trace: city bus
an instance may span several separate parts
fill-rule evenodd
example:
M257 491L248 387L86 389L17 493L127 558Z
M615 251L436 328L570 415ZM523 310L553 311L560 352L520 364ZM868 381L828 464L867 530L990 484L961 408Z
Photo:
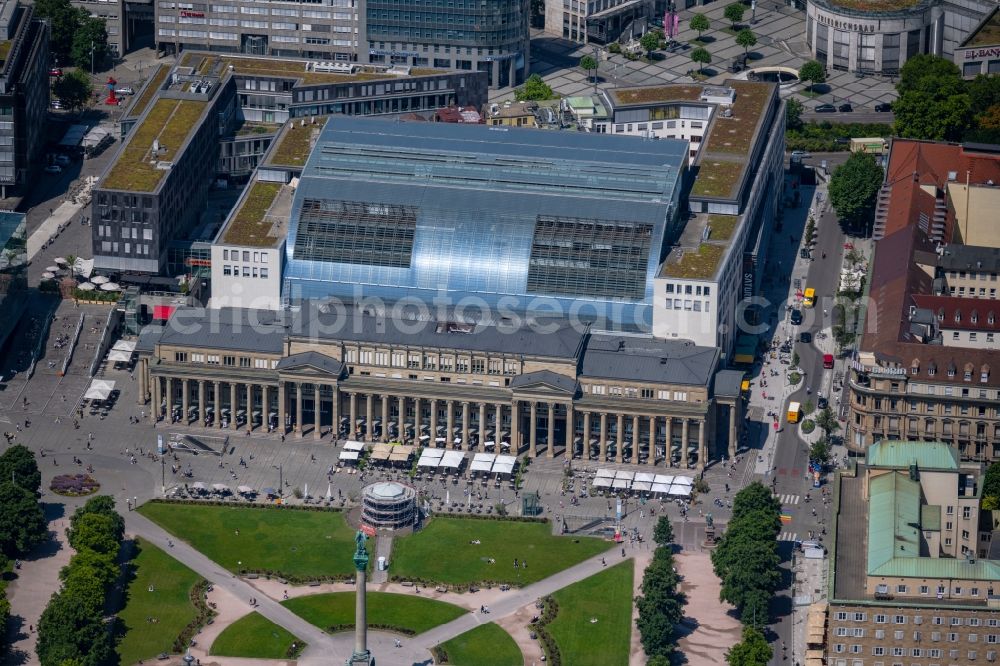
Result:
M807 308L811 308L815 306L815 289L810 287L805 289L803 296L803 306Z

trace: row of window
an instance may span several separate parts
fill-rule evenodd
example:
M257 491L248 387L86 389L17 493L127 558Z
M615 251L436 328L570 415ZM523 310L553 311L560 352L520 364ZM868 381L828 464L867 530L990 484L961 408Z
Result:
M139 240L141 230L141 240L153 240L153 232L151 228L147 228L127 227L120 228L121 238L126 239L132 239ZM98 232L98 236L112 237L114 232L114 225L105 225L99 224L97 228Z
M653 399L664 400L669 400L685 402L688 400L687 392L683 391L655 390L646 388L639 389L632 387L611 386L592 384L586 384L581 388L584 393L588 392L594 395L604 395L623 396L627 398L648 399Z
M703 301L687 299L673 299L667 298L664 302L664 306L666 310L680 310L700 312L710 312L711 306L711 301Z
M977 332L968 332L965 337L970 342L975 342L979 341ZM995 338L994 333L988 332L985 335L985 341L988 343L995 343ZM963 339L960 331L952 331L952 341L960 341Z
M244 250L233 250L223 249L223 259L227 260L260 263L269 263L269 252L263 252Z
M971 406L967 404L955 404L943 402L921 401L910 399L904 402L894 398L871 398L859 393L855 402L865 407L870 399L874 410L899 411L900 404L906 404L908 412L917 413L952 415L956 413L963 416L973 415L982 418L995 418L1000 416L1000 408L981 405ZM980 398L987 399L986 391L982 390ZM954 391L946 391L944 395L953 396ZM946 385L945 389L953 388Z
M962 287L949 287L949 292L951 296L957 296L962 297L966 296L966 289L963 285ZM978 290L978 297L983 298L987 298L987 289L981 286ZM989 299L996 299L997 295L997 288L989 288ZM968 296L973 297L977 296L977 290L973 287L968 287Z
M182 363L204 363L212 365L221 365L231 367L267 369L273 369L277 367L278 359L265 359L242 356L180 352L174 352L174 361Z
M947 271L947 276L953 279L957 278L962 279L978 280L983 281L989 279L989 281L997 281L997 272L959 271Z
M249 277L267 279L269 276L269 269L266 267L253 267L245 265L242 268L242 277ZM240 266L235 265L223 264L223 276L230 276L239 277L241 273Z
M870 653L874 656L886 656L903 657L907 656L918 657L939 658L943 656L944 651L937 648L906 648L898 646L888 648L881 646L873 646ZM857 644L848 646L843 644L833 644L833 652L837 654L849 653L854 654L861 654L863 650L862 646ZM960 649L950 649L947 656L952 659L960 659ZM970 660L976 660L979 656L977 650L968 650L966 656ZM996 659L996 651L990 650L985 653L987 661L992 661Z
M119 253L119 243L116 241L101 241L101 251L104 253ZM150 248L149 244L134 243L134 254L140 256L149 256L150 252ZM133 254L133 245L128 242L121 244L122 249L125 254Z
M359 363L363 365L369 365L450 372L498 375L517 375L521 369L517 360L502 358L480 358L429 353L397 351L377 351L348 348L345 357L347 363Z
M994 627L1000 627L1000 618L991 617L984 620L976 616L966 617L964 622L962 617L954 617L946 618L942 616L932 616L930 624L937 626L947 625L952 626L964 626L976 627L981 626ZM833 617L838 621L846 621L865 622L868 618L868 613L855 611L856 612L837 611ZM889 615L880 613L872 615L876 624L882 624L889 623ZM892 623L897 624L907 624L909 616L898 614L892 616ZM923 615L914 615L911 622L916 625L923 625ZM980 591L977 586L970 589L972 596L978 596ZM938 586L938 592L942 594L945 590L945 586ZM926 593L927 586L920 586L922 593ZM988 595L992 596L992 589L988 591Z
M711 296L711 286L694 285L682 283L665 283L665 291L667 294L682 293L686 295Z

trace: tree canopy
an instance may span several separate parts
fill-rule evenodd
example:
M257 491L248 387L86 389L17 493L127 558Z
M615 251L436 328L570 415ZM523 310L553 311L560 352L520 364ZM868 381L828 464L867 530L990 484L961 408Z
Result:
M597 69L598 65L594 57L590 55L584 55L579 62L579 67L584 70L588 71L588 73L593 70Z
M24 446L19 444L9 447L0 457L0 481L10 481L31 492L37 494L41 485L41 476L34 453Z
M107 33L104 19L91 16L84 11L85 16L81 18L74 34L70 54L73 64L80 68L88 70L92 67L99 67L104 63L110 52L107 40Z
M689 23L690 28L698 32L699 39L704 31L710 29L711 25L709 18L704 13L697 13L692 16Z
M66 73L53 84L53 91L55 95L72 109L79 109L86 105L93 91L93 87L89 76L81 70L77 69Z
M767 666L773 656L773 652L760 630L750 627L745 627L742 634L742 640L730 648L726 654L726 659L729 666Z
M746 28L741 30L736 36L736 42L739 46L743 46L745 50L745 55L749 49L757 44L757 37L750 29Z
M981 505L983 510L995 510L1000 509L1000 462L992 462L988 468L982 479Z
M789 98L786 102L786 127L790 130L797 130L802 128L803 124L801 116L804 110L804 105L798 100L794 98Z
M818 60L809 60L800 67L798 74L801 81L810 83L810 89L813 85L824 82L826 77L826 71L824 66Z
M661 516L654 530L654 539L658 545L654 552L652 560L645 570L641 588L642 596L636 600L638 615L637 625L644 650L651 664L655 658L669 659L676 646L676 625L682 620L685 597L677 589L679 578L675 570L671 541L673 536L669 520L666 516Z
M850 155L846 162L838 166L834 171L829 184L829 200L840 218L855 228L866 228L873 220L877 195L883 181L884 173L874 156L866 153L855 152Z
M735 2L726 6L724 13L724 17L731 22L732 29L735 29L737 25L741 22L745 14L746 6L741 2Z
M525 82L524 86L515 90L515 97L518 101L541 100L552 99L553 93L551 87L546 84L540 75L536 74L532 74Z
M921 83L927 79L935 79L939 77L960 79L961 75L959 68L950 60L935 55L925 54L917 54L907 59L900 71L900 77L896 86L897 90L901 95L921 87Z
M659 48L660 39L660 35L652 30L642 35L639 41L640 45L647 54L647 58L650 57L653 52Z
M69 0L35 0L34 5L36 17L48 20L50 27L49 47L57 64L64 64L69 61L69 56L76 31L81 21L80 10L73 7Z
M12 483L8 480L0 480L0 552L9 557L13 557L24 554L48 538L47 523L35 492Z
M658 520L654 528L653 537L654 542L659 546L669 546L674 541L674 536L671 522L668 515L661 515Z
M711 55L705 48L699 47L692 50L690 56L691 60L699 64L699 72L703 71L703 65L710 64L712 60Z

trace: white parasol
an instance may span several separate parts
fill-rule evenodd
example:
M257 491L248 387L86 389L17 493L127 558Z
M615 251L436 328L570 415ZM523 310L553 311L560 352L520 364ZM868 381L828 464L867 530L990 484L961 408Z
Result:
M53 272L46 271L41 274L41 278L48 280L56 278Z
M100 290L108 292L121 290L118 284L112 282L108 282L101 285Z
M93 284L98 285L104 284L110 282L109 278L105 276L97 275L92 278L91 281Z
M55 273L56 272L60 270L60 266L53 265L46 267L46 271Z
M84 282L80 284L76 287L82 291L90 291L95 289L95 285L90 282Z
M52 261L57 264L61 266L66 264L68 263L66 259L62 257L57 257Z

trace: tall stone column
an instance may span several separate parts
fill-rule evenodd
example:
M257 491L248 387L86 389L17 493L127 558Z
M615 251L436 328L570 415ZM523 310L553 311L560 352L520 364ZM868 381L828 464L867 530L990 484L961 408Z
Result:
M487 406L485 402L480 402L479 405L478 451L483 452L485 451L487 411Z
M529 436L529 455L534 459L537 455L537 404L533 399L530 403Z
M623 453L625 437L624 428L624 415L620 412L617 416L617 420L616 424L617 428L617 442L615 458L616 463L623 463Z
M261 402L261 410L262 414L261 421L261 426L264 432L268 432L269 426L270 401L269 386L265 384L261 384L261 393L262 397Z
M366 596L367 569L369 558L365 547L366 535L359 530L356 535L356 548L353 559L356 570L356 603L355 626L355 641L353 653L347 661L345 666L371 666L373 659L367 647L367 629Z
M588 411L583 411L583 435L582 439L583 443L583 452L582 456L584 460L590 460L591 452L590 440L591 438L591 413Z
M568 461L573 459L575 431L575 421L574 408L572 403L567 403L565 407L566 408L565 429L564 437L565 441L565 450L564 455Z
M295 414L296 421L295 428L298 437L303 437L303 419L302 415L303 411L303 382L295 382L296 397Z
M389 423L389 404L390 396L384 394L380 396L381 408L381 431L380 440L384 442L388 441Z
M198 399L199 403L198 410L199 412L198 419L201 425L207 425L205 420L206 418L205 380L198 380Z
M348 429L349 437L353 439L357 439L357 394L354 392L349 392L349 427Z
M437 448L438 444L437 439L437 428L438 406L437 408L438 401L435 399L431 399L430 402L429 428L430 438L430 446Z
M167 376L164 380L165 384L166 400L166 414L165 418L167 422L172 423L173 416L173 400L174 396L173 385L173 379Z
M728 450L729 456L731 460L736 458L737 453L738 442L737 439L737 413L738 411L735 403L729 406L729 427Z
M313 383L314 395L314 429L313 433L314 439L321 439L321 408L320 385L317 383Z
M279 379L278 383L277 398L278 426L278 432L282 435L286 434L286 413L287 407L286 382Z
M373 400L373 395L370 393L366 393L366 441L371 442L373 441L373 431L374 433L373 422L374 418L373 413L374 409Z
M413 443L419 445L420 441L422 421L421 417L422 403L421 399L418 397L413 398L414 408L414 432Z
M651 414L648 418L649 427L648 452L647 464L651 466L655 466L656 456L656 435L657 417Z
M523 443L523 439L521 430L520 413L520 401L514 399L511 406L511 441L513 453L518 454Z
M689 419L685 417L682 421L682 426L681 459L685 468L690 467L689 444Z
M600 417L599 453L599 461L603 463L606 461L607 455L607 434L608 430L607 423L607 412L601 412Z
M151 377L152 387L152 403L150 413L151 422L155 424L160 413L162 399L161 396L161 387L160 378L156 376Z
M340 391L338 385L331 385L331 395L332 399L331 412L331 430L333 443L336 443L340 435Z
M454 414L453 401L447 400L445 401L446 417L446 449L454 449Z
M470 422L470 406L468 401L462 401L462 445L467 451L469 448Z
M640 416L634 415L632 419L632 444L633 448L632 453L632 457L634 464L638 464L638 459L640 450L640 446L639 442L640 438L639 432L640 426Z
M190 393L189 388L189 381L186 377L181 380L182 388L182 422L185 426L189 424L189 397Z
M149 399L148 394L147 376L148 370L147 360L143 358L139 361L137 370L139 374L139 390L137 398L137 404L144 404Z
M547 424L547 442L546 457L550 458L554 457L555 432L554 428L555 416L555 404L551 402L548 403Z
M499 451L502 438L501 434L503 427L503 414L504 406L500 403L495 403L494 433L495 441L497 445L496 448Z
M698 467L699 471L703 471L707 463L706 428L707 424L707 419L703 419L698 422Z
M405 396L398 396L398 436L400 442L405 442L405 422L406 412L405 408L406 400Z
M230 394L230 418L229 422L232 429L235 429L237 420L238 403L237 384L233 381L229 382Z

